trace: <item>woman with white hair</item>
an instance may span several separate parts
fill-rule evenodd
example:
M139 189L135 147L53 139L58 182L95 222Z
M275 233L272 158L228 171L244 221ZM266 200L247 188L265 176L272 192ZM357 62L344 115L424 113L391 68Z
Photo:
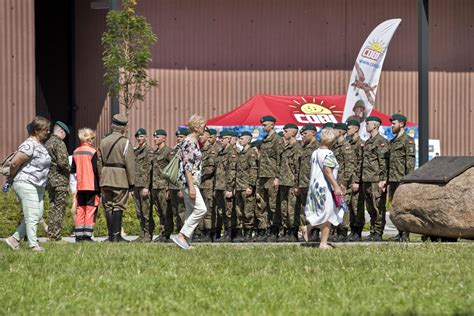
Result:
M304 237L307 242L307 233L312 226L318 226L321 230L321 239L319 249L331 249L332 247L327 243L331 224L337 226L342 222L343 212L337 204L343 197L343 193L341 188L336 182L339 165L333 153L329 148L336 140L336 135L334 130L330 129L324 129L321 133L321 144L320 148L314 151L311 158L311 175L308 194L305 209L305 213L308 224L304 232Z
M199 189L201 180L202 162L202 157L198 141L199 136L204 133L205 125L205 121L200 115L192 115L188 123L189 133L185 139L177 146L180 161L179 166L179 174L178 181L181 186L186 209L185 214L185 222L178 235L174 235L170 238L183 249L190 249L189 242L195 229L203 217L206 215L207 209Z

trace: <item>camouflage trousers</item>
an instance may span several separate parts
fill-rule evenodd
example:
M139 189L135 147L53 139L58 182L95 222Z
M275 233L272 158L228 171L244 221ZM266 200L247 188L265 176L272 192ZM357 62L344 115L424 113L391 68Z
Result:
M214 204L213 189L207 188L201 188L200 191L207 209L207 211L205 216L201 221L198 227L194 233L198 233L203 230L210 230L214 228L215 218L216 218L215 211L213 204Z
M255 220L255 216L256 200L254 191L251 195L247 195L246 190L237 190L235 197L235 212L236 222L235 227L238 229L253 229L254 224Z
M275 218L277 205L277 201L278 191L274 189L273 184L275 178L259 178L257 188L257 202L256 215L258 222L258 229L267 229L275 224Z
M350 224L351 228L363 228L365 224L365 200L364 193L361 186L357 192L350 192L350 202L347 204L349 208L350 220Z
M159 219L160 223L159 222L160 228L160 234L169 237L173 232L174 227L173 214L173 210L168 204L170 203L169 196L169 191L166 189L153 189L152 192L153 201L153 205L156 206Z
M367 206L367 210L369 214L371 219L371 223L370 232L375 233L382 235L384 230L385 225L386 205L386 192L379 192L378 187L378 182L363 182L363 193L365 196L365 201Z
M180 231L185 221L185 209L184 200L182 194L179 189L169 189L169 202L167 207L170 209L170 214L172 214L177 230Z
M151 202L151 191L145 198L142 193L144 188L140 188L136 187L133 191L133 194L136 207L136 215L138 220L140 224L140 237L145 237L151 238L153 235L154 224L153 220Z
M50 203L50 206L48 216L48 232L49 238L58 240L61 239L61 232L64 220L65 212L66 207L68 203L68 187L60 188L48 187L48 191Z
M234 225L236 220L232 218L233 212L233 198L225 198L225 192L227 191L221 190L215 190L215 195L216 217L216 224L215 226L218 231L224 226L226 228L231 228L234 221Z
M296 197L294 187L286 186L279 186L279 192L281 212L281 220L283 228L286 229L294 228L298 227L299 215L297 212Z
M308 187L301 187L299 188L298 189L298 193L296 196L296 208L299 215L299 224L300 226L304 226L307 224L304 210L305 210L306 203L308 191Z

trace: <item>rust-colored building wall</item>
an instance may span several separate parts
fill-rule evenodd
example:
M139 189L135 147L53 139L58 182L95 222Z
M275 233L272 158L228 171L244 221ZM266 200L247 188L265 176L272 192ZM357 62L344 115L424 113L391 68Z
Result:
M35 116L35 55L34 22L34 0L1 0L0 5L0 118L0 158L15 149L27 136L26 125Z
M130 125L132 133L139 127L146 127L150 132L156 128L165 128L171 133L193 113L198 112L210 118L228 111L258 93L291 94L345 94L353 64L361 45L371 30L383 20L398 17L403 20L390 45L379 85L376 108L387 113L403 112L413 121L417 121L418 88L417 83L417 41L418 29L416 0L371 0L349 1L302 0L298 1L276 0L204 0L200 1L140 0L137 12L147 17L159 39L153 50L153 61L149 71L159 82L159 87L151 91L145 102L132 112ZM474 17L474 0L431 0L430 8L430 138L440 138L443 155L473 155L474 141L469 129L473 116L473 58L470 53L474 48L472 21ZM105 11L91 10L89 2L77 0L76 6L76 81L77 125L97 126L101 135L108 129L109 115L105 92L102 82L100 35L105 29Z

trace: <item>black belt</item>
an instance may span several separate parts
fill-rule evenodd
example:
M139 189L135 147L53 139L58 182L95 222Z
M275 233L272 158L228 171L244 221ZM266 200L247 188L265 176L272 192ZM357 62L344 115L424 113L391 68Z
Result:
M119 168L126 169L126 165L125 164L117 163L106 163L105 162L104 167L108 167Z

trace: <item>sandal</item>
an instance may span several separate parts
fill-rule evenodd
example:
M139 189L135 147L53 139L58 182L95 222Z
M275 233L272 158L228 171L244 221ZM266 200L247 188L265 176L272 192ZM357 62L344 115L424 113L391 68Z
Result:
M329 250L335 248L335 247L329 244L320 244L319 247L319 249L324 250Z

